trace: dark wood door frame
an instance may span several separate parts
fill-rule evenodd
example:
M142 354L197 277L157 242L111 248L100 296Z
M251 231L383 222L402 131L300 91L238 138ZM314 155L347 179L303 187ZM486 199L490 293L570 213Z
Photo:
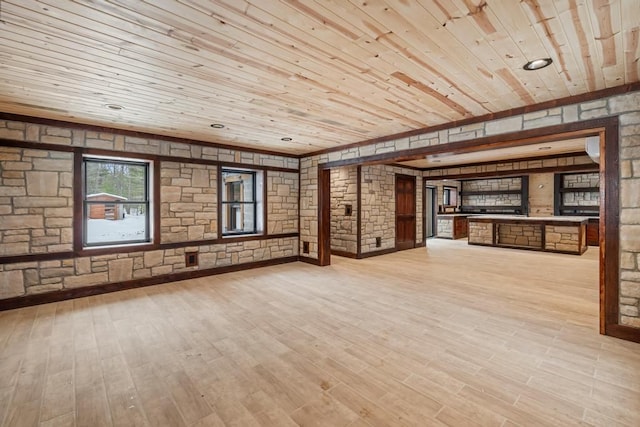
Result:
M318 256L318 266L326 266L330 265L331 255L331 217L330 213L331 209L330 187L331 181L331 176L330 169L318 167Z
M640 342L640 329L619 324L619 257L620 253L619 232L620 205L618 184L619 172L619 116L608 117L496 135L473 140L439 145L352 159L330 162L319 165L321 169L349 165L384 164L415 158L438 152L447 152L454 148L457 153L480 151L487 149L554 141L575 137L600 136L600 176L601 180L600 193L601 200L600 213L600 333L633 341Z
M429 214L427 210L427 189L433 190L432 197L432 210L430 213L432 217L432 227L435 235L436 222L436 218L434 214L434 210L437 206L437 187L432 185L427 186L427 181L431 180L433 179L422 177L422 191L423 209L422 222L423 224L422 229L423 231L422 236L422 240L424 244L430 236L427 236L427 218Z

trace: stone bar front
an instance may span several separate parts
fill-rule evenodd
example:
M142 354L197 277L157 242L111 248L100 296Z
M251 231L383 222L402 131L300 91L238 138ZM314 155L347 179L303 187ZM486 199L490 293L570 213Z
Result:
M436 236L439 238L456 239L467 237L468 232L467 225L467 220L468 214L437 214L437 232Z
M587 218L579 217L533 217L484 215L467 217L468 225L468 244L494 246L582 255L587 249L586 234Z

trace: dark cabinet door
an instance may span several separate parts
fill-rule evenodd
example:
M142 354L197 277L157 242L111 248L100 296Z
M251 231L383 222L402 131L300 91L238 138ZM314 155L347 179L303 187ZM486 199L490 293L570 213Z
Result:
M396 175L396 249L401 250L415 247L416 233L416 178L412 176Z

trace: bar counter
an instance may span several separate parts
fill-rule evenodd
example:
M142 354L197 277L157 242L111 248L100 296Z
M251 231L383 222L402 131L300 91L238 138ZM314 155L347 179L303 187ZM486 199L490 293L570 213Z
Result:
M438 238L455 239L464 238L468 236L467 218L471 214L437 214L437 231L436 235Z
M468 244L503 247L581 255L587 250L586 233L588 218L582 217L555 216L545 217L535 217L500 215L468 216Z

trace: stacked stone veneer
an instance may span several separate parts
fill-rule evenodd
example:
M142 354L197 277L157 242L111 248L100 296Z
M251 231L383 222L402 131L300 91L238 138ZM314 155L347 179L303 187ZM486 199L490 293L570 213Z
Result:
M90 256L72 259L8 264L0 265L0 298L6 298L14 296L26 295L126 281L130 280L219 267L292 256L297 255L297 237L291 237L223 244L205 245L173 249ZM195 251L199 253L199 265L195 267L185 267L185 252Z
M453 238L453 228L454 220L451 218L443 218L437 217L437 236L444 238Z
M319 164L354 159L367 160L367 156L416 148L447 144L459 141L473 141L479 138L538 128L571 123L610 116L620 116L620 163L621 171L619 183L621 208L620 217L620 324L640 328L639 302L640 298L640 196L640 108L640 92L637 91L586 102L573 104L510 116L506 118L444 129L372 144L355 146L341 150L311 156L301 159L301 241L310 241L310 257L317 258L317 169ZM510 171L522 173L523 169L577 165L593 165L592 161L585 155L560 159L518 162L427 171L423 176L433 178L456 174L468 174L470 178L477 172Z
M597 191L579 191L575 192L567 192L563 194L563 201L565 205L574 206L599 206L600 202L600 193ZM582 174L577 174L563 175L563 187L566 188L578 189L583 188L595 188L599 187L599 173L586 173Z
M538 249L542 248L542 231L541 226L537 225L517 224L500 224L496 224L497 230L497 244L506 245L529 247Z
M198 240L213 239L217 237L217 166L188 163L163 162L161 169L161 242L181 242Z
M335 251L348 252L346 253L357 254L357 222L359 205L357 195L357 181L358 167L346 167L331 170L331 249ZM352 205L352 211L351 215L345 215L345 205Z
M268 220L267 229L269 234L288 233L293 233L298 232L298 203L299 181L297 173L280 171L269 171L267 175L267 197L268 203L267 208L268 214L267 216Z
M572 252L579 252L580 247L586 247L586 233L583 233L580 237L580 227L574 226L557 226L547 225L545 228L545 249L552 250Z
M0 147L0 257L21 256L20 262L13 262L8 257L0 267L0 299L39 293L139 279L298 255L298 238L278 235L298 232L298 158L246 152L224 148L200 146L160 139L134 137L121 134L11 121L0 121L0 138L29 142L51 144L45 149ZM128 157L133 153L172 157L175 161L162 157L152 166L160 168L160 243L181 244L178 248L143 251L127 245L111 255L91 255L90 249L75 257L68 255L73 249L73 222L82 220L73 216L73 153L57 151L56 147L100 148L114 157ZM217 238L217 165L191 162L190 159L240 163L249 169L253 166L265 167L269 182L267 206L271 237L263 240L218 242L214 244L205 241ZM199 264L194 267L185 267L185 252L199 252ZM29 261L30 254L49 254L53 259L45 261ZM269 167L293 169L291 171L269 170Z
M362 166L362 233L361 252L365 253L394 248L395 244L395 176L390 167L375 164L375 166ZM381 239L381 247L376 247L376 237Z
M525 173L529 170L535 171L542 168L553 168L569 166L590 165L594 165L594 162L586 155L577 155L575 156L551 159L535 160L506 161L502 163L467 166L428 170L424 172L424 176L428 178L435 178L452 175L468 175L469 178L473 178L479 174L484 173L499 173L512 172L521 174Z
M475 180L462 182L462 206L521 206L521 194L477 194L465 195L465 192L475 192L479 191L490 192L497 191L520 190L522 178L518 177L511 178L502 178Z
M53 151L4 147L0 147L0 256L19 255L29 253L52 253L72 250L73 183L73 163L72 154Z
M473 243L491 245L493 244L493 224L484 222L478 222L468 221L468 242Z
M362 166L361 208L362 214L361 221L362 225L361 240L361 253L367 253L395 248L396 227L395 192L395 178L397 174L419 176L416 171L397 167L382 165ZM416 183L416 244L422 240L422 213L423 209L422 196L422 178L417 178ZM376 246L376 238L380 238L381 246Z

